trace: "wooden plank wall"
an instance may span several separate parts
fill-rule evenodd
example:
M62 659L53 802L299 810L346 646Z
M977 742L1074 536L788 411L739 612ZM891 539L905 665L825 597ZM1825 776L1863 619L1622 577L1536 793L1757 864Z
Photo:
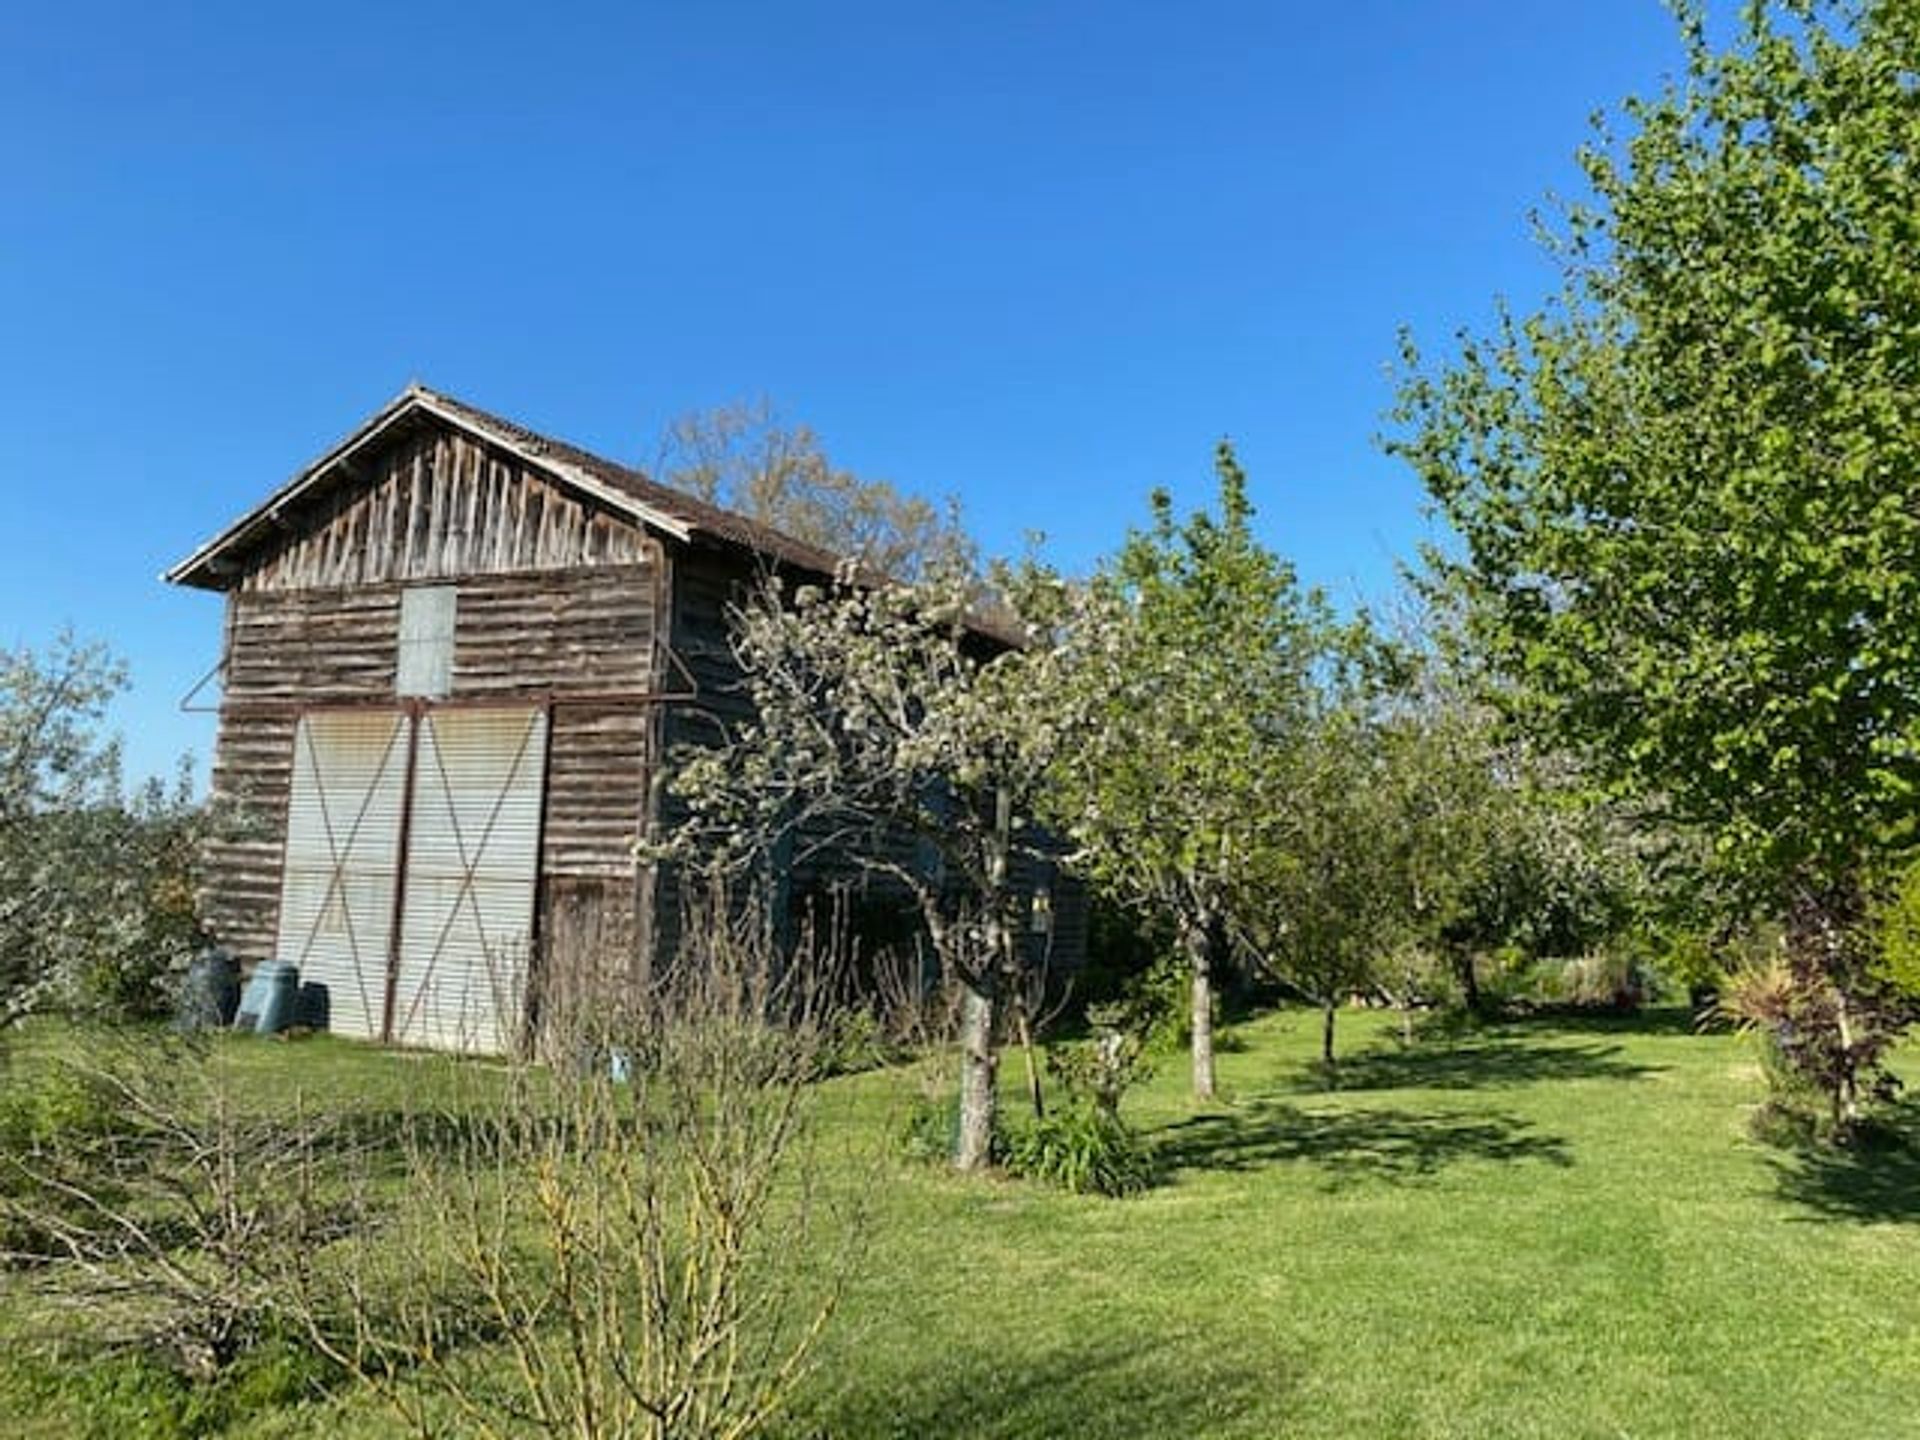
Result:
M254 560L238 584L245 591L279 592L529 571L549 571L646 562L651 541L640 530L581 501L517 460L456 431L436 426L406 434L365 461L365 478L311 502L301 513L284 516L289 535Z
M458 582L452 701L553 701L542 879L569 878L573 905L603 910L574 928L631 951L637 867L631 852L647 796L649 706L638 697L654 683L657 565L649 563L560 572L469 577ZM203 914L216 937L248 960L270 956L275 938L293 733L299 709L322 706L394 704L400 584L381 584L342 589L232 592L222 718L212 780L214 794L232 823L210 850ZM576 962L554 956L555 967Z
M674 754L685 747L723 744L753 713L729 639L728 608L743 598L755 572L736 557L690 547L674 551L670 563L669 643L674 662L669 681L673 689L693 694L669 703L661 713L658 742L664 770L670 774ZM660 964L678 949L683 907L689 902L677 866L660 862L651 875L648 960ZM669 833L686 818L685 806L664 787L659 788L650 822L661 833Z

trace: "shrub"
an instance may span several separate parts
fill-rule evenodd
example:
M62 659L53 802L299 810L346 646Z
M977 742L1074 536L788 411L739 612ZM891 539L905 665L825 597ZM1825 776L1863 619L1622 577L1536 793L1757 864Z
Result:
M1624 947L1616 947L1587 954L1565 961L1560 968L1557 999L1559 1003L1578 1009L1607 1009L1625 1013L1638 1010L1649 996L1650 982L1638 956Z
M915 1096L909 1104L900 1128L899 1143L901 1151L907 1158L924 1163L943 1163L950 1159L959 1122L958 1095L924 1092Z
M227 1371L212 1379L194 1380L143 1351L118 1352L50 1365L43 1388L57 1393L69 1423L82 1435L107 1440L198 1440L324 1394L342 1378L341 1372L299 1341L276 1334L241 1354Z
M1005 1163L1012 1172L1026 1178L1044 1181L1076 1194L1126 1195L1146 1188L1152 1181L1154 1170L1151 1152L1117 1114L1078 1096L1042 1117L1025 1122L1009 1138Z
M69 1218L76 1204L36 1182L39 1166L56 1150L95 1144L131 1124L123 1108L116 1104L110 1087L82 1065L36 1047L0 1058L0 1265L37 1265L57 1253L57 1241L51 1220Z
M1170 951L1163 953L1124 987L1119 1001L1107 1011L1110 1023L1139 1036L1144 1047L1154 1053L1171 1054L1185 1050L1190 1045L1192 1024L1190 974L1180 956Z
M1145 1055L1149 1041L1133 1025L1137 1017L1123 1005L1090 1008L1088 1017L1096 1032L1090 1040L1059 1045L1048 1055L1048 1068L1073 1096L1086 1100L1116 1119L1126 1092L1152 1075L1152 1067Z
M122 1018L151 1016L166 1010L175 981L201 940L194 913L195 867L207 819L185 762L171 787L155 781L130 793L123 782L118 744L102 733L104 710L126 681L124 667L103 648L62 637L43 652L0 649L0 1039L11 1025L33 1014L54 1011L102 1013Z
M530 1415L544 1433L682 1440L743 1440L764 1430L804 1374L862 1238L862 1199L827 1181L818 1137L823 999L811 986L827 967L779 952L764 909L717 893L690 898L677 960L612 1000L588 995L545 1016L557 1054L625 1054L630 1060L618 1079L603 1065L543 1070L514 1055L482 1069L451 1058L433 1059L432 1101L406 1118L402 1163L408 1198L400 1246L351 1243L316 1261L310 1273L318 1298L309 1332L329 1357L373 1386L415 1431L431 1431L443 1406L458 1412L461 1433L517 1433ZM478 1333L496 1340L514 1362L477 1368L461 1350ZM350 1325L325 1324L330 1304L345 1304Z
M1569 958L1545 958L1497 968L1483 988L1483 1000L1490 998L1498 1008L1520 1010L1546 1009L1628 1013L1638 1010L1654 993L1655 978L1636 951L1623 944Z
M938 1068L923 1066L918 1091L908 1104L897 1133L898 1150L907 1159L920 1163L947 1166L951 1164L959 1121L959 1097L944 1067ZM1003 1163L1006 1155L1006 1138L1003 1119L996 1109L995 1128L989 1147L989 1163Z
M1757 1042L1761 1067L1767 1079L1771 1106L1777 1111L1810 1115L1815 1138L1836 1142L1851 1141L1860 1125L1862 1102L1890 1102L1899 1090L1900 1080L1885 1068L1885 1057L1905 1028L1908 1006L1872 989L1851 990L1787 948L1764 962L1750 964L1731 976L1719 1005L1723 1014Z
M887 1062L891 1052L881 1023L872 1010L861 1006L851 1006L840 1009L830 1016L822 1029L819 1062L821 1073L828 1076L856 1073L874 1068Z
M1875 953L1875 975L1907 998L1920 998L1920 861L1904 871L1871 916L1872 946Z
M1125 1093L1151 1073L1141 1032L1126 1027L1139 1016L1125 1004L1091 1007L1088 1015L1096 1030L1092 1039L1057 1046L1048 1056L1048 1068L1069 1093L1065 1104L1020 1126L1007 1140L1006 1165L1013 1173L1054 1184L1071 1192L1121 1196L1146 1187L1154 1174L1151 1153L1119 1115Z
M283 1313L287 1281L308 1249L337 1235L344 1213L318 1187L320 1168L339 1140L336 1120L307 1114L297 1098L290 1113L258 1113L243 1106L223 1047L142 1033L120 1041L95 1033L85 1056L50 1063L25 1114L39 1141L0 1156L0 1217L16 1259L35 1263L34 1282L86 1348L138 1353L202 1385L218 1379L269 1332Z
M1648 937L1663 956L1661 967L1665 976L1672 984L1685 990L1698 1010L1704 997L1717 997L1727 978L1726 956L1711 931L1697 927L1668 930L1650 930Z
M85 1068L58 1056L22 1054L0 1065L0 1150L16 1156L44 1149L58 1141L105 1135L124 1122L124 1113L115 1103L111 1086ZM0 1186L7 1178L0 1174Z

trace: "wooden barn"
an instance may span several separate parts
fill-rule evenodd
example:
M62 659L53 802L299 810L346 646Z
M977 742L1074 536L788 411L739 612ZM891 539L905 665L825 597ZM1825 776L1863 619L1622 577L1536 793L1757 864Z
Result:
M167 580L226 594L220 712L211 788L228 819L209 854L202 916L210 933L245 963L273 957L295 963L331 1030L420 1047L499 1051L524 1043L539 991L641 970L672 935L668 879L634 859L633 841L658 814L663 759L682 741L712 735L744 706L727 633L727 604L766 567L826 576L838 557L436 392L415 385L172 570ZM1078 905L1055 906L1056 948L1069 961L1080 944Z

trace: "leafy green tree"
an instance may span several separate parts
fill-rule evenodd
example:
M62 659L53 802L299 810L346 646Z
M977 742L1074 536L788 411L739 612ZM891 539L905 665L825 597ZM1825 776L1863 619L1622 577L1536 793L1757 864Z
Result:
M1125 903L1160 918L1176 936L1191 977L1192 1089L1202 1098L1214 1094L1214 980L1236 927L1230 909L1276 798L1270 777L1284 769L1312 704L1313 672L1334 625L1321 594L1301 588L1290 565L1256 539L1244 472L1224 441L1215 455L1219 490L1215 508L1177 521L1168 494L1153 494L1151 526L1130 535L1120 552L1090 583L1052 658L1059 671L1049 687L1073 741L1058 746L1051 806L1097 880Z
M1913 263L1920 201L1920 8L1892 1L1754 0L1730 46L1713 48L1697 4L1680 7L1689 58L1685 78L1624 108L1633 133L1619 143L1604 131L1580 153L1592 196L1568 207L1549 239L1564 276L1552 304L1473 337L1439 370L1424 369L1411 347L1392 448L1414 464L1462 545L1431 560L1436 583L1466 596L1474 636L1510 681L1516 706L1551 742L1568 744L1595 778L1710 836L1721 867L1787 923L1797 983L1827 995L1808 1012L1835 1017L1837 1053L1867 1066L1900 1016L1873 981L1858 930L1870 874L1914 845L1920 754L1920 516L1911 481L1920 458L1920 268ZM1852 1120L1860 1078L1848 1059L1831 1067L1837 1106Z
M1386 743L1369 680L1336 672L1358 668L1345 664L1321 679L1320 699L1283 767L1268 773L1271 797L1263 812L1260 836L1236 878L1234 909L1266 967L1312 1000L1322 1010L1322 1065L1334 1066L1337 1010L1350 995L1372 989L1385 959L1411 935L1407 833L1393 772L1394 753Z
M1586 791L1578 770L1564 754L1544 753L1509 727L1479 694L1470 659L1445 634L1402 649L1377 742L1385 758L1385 785L1398 805L1404 896L1416 945L1446 963L1469 1010L1483 1009L1479 972L1486 956L1506 949L1532 958L1579 956L1616 938L1641 919L1647 902L1650 833Z
M1404 897L1413 936L1448 965L1469 1010L1481 1010L1478 957L1506 941L1530 898L1516 881L1521 825L1509 754L1497 737L1495 718L1483 707L1447 684L1448 674L1440 665L1415 661L1399 696L1393 722L1378 739L1387 762L1385 782L1399 811Z

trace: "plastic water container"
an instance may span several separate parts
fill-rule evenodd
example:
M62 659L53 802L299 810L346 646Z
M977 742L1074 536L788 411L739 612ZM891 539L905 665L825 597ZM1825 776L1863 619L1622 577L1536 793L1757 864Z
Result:
M243 991L234 1024L236 1030L267 1034L277 1033L294 1022L299 991L299 971L297 966L289 962L270 960L256 966Z
M183 981L175 1020L176 1028L184 1032L223 1028L230 1023L238 1007L240 994L238 966L231 954L223 948L213 947L201 951L191 963Z

